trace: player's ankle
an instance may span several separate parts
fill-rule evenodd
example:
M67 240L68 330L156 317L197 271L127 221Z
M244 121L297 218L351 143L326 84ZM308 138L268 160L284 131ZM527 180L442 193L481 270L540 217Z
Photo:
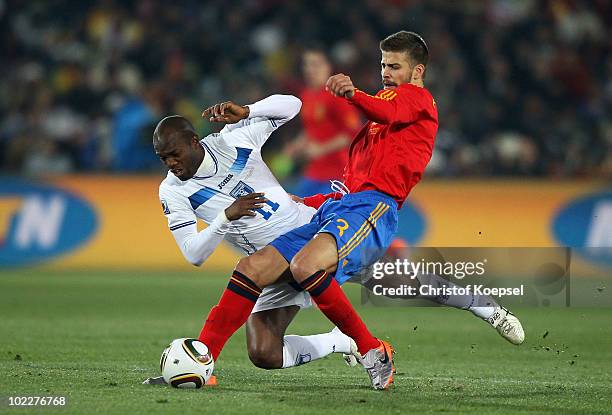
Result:
M379 347L382 343L380 340L374 337L370 336L370 338L358 339L360 340L359 342L356 338L355 340L359 353L362 355L366 354L369 350L375 349Z

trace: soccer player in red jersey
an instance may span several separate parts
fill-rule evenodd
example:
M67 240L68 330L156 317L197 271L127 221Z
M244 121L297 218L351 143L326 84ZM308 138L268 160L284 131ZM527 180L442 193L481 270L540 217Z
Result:
M301 116L303 129L295 141L286 147L286 153L293 158L303 158L307 162L302 177L295 192L300 197L321 193L328 193L330 188L330 181L341 179L344 167L348 161L348 147L352 138L357 132L361 126L361 121L357 110L344 99L335 97L325 90L325 84L332 73L332 66L324 50L317 47L310 47L303 52L302 59L302 67L306 85L300 95L302 102Z
M387 389L393 380L392 347L371 334L340 288L341 284L380 258L390 244L397 229L397 212L413 187L418 183L431 156L438 124L437 108L434 100L423 84L428 58L428 48L422 37L412 32L401 31L386 38L380 44L382 54L381 73L384 89L373 96L356 89L349 76L341 74L331 76L325 85L329 92L348 101L363 113L368 121L352 141L344 177L346 194L337 193L306 199L309 204L322 204L310 223L284 234L256 253L240 260L217 306L213 307L199 337L209 348L216 359L226 341L247 319L262 288L274 283L289 270L294 280L309 293L320 309L342 332L354 339L362 356L361 361L375 389Z

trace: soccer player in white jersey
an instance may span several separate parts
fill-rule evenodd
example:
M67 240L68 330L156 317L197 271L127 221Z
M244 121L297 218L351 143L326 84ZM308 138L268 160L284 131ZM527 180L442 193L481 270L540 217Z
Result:
M155 129L153 143L155 151L169 170L159 189L159 195L169 228L185 258L194 265L201 265L223 240L249 255L260 249L280 235L310 221L316 209L293 201L278 182L262 159L260 149L274 131L299 113L302 101L292 96L273 95L251 105L241 106L231 102L218 104L204 111L203 116L227 124L219 133L211 134L200 140L191 122L180 116L170 116L161 120ZM263 290L247 323L247 343L249 358L256 366L268 369L285 368L300 365L326 356L333 352L347 354L356 353L356 346L351 339L336 329L328 333L309 336L285 336L285 331L300 308L311 305L309 296L295 284L281 282ZM207 228L198 232L196 225L198 218L208 224ZM151 378L144 383L161 383L160 378Z

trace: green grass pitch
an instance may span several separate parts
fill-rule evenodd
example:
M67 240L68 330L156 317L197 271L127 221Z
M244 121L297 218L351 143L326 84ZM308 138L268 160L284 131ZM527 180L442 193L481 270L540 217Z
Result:
M521 413L562 414L589 414L612 413L612 317L609 309L529 308L514 310L525 326L527 341L519 348L506 343L495 331L469 313L450 309L405 307L385 308L358 306L360 312L375 335L389 339L397 349L396 362L398 370L395 385L387 392L372 391L363 369L346 367L338 354L294 369L267 371L253 367L246 356L244 329L233 335L216 366L219 386L200 390L178 390L166 387L140 385L144 378L158 374L158 359L163 348L172 338L197 336L208 310L217 300L227 280L222 275L154 273L43 273L30 270L0 273L0 413L116 414L195 413L285 414L440 413L491 414ZM65 408L8 408L6 396L66 395L69 399ZM313 334L331 329L330 323L315 309L301 312L289 331L296 334ZM359 301L359 287L348 285L346 289L356 305Z

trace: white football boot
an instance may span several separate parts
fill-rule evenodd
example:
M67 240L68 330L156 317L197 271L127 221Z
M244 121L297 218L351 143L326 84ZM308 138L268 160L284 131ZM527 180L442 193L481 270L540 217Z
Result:
M524 342L525 336L523 328L517 317L513 315L510 311L503 307L500 306L495 308L494 312L490 318L485 319L501 336L514 345L519 345Z
M361 357L360 362L366 370L370 378L373 388L379 390L388 389L393 382L394 375L393 352L393 347L388 343L381 340L380 344L377 348L371 349L364 355Z

